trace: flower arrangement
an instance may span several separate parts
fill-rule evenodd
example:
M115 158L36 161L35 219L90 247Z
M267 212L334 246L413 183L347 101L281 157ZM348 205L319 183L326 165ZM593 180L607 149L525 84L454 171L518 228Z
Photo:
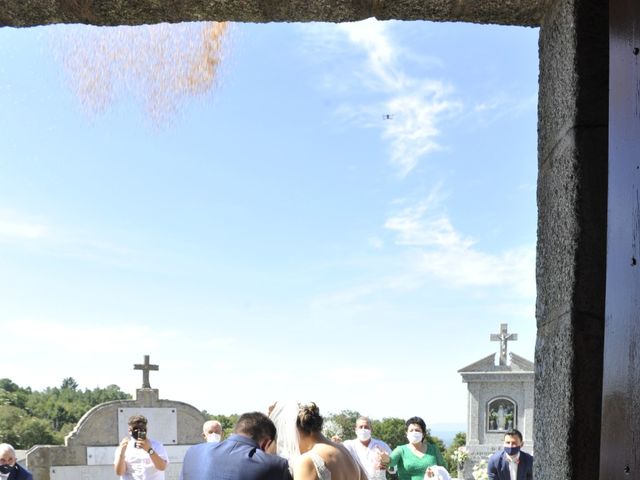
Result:
M462 469L464 464L469 458L469 452L465 446L461 446L456 449L451 455L451 459L456 463L458 471Z
M473 475L474 480L488 480L487 461L486 459L481 460L473 466L472 477Z

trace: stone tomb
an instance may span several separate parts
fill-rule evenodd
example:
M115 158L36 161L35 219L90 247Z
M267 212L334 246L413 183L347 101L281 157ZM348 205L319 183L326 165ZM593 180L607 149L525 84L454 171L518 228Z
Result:
M467 446L471 457L464 467L464 479L472 479L472 465L486 457L503 447L504 432L512 428L518 429L523 435L524 443L523 451L533 453L534 368L532 362L513 353L507 355L507 342L517 340L517 334L508 334L507 325L502 323L500 333L491 335L490 340L500 342L500 354L498 363L495 362L495 353L459 370L463 381L468 384Z
M81 418L73 431L66 437L64 446L36 446L27 452L26 459L27 468L32 472L37 480L113 480L117 478L113 465L115 451L119 443L128 433L128 418L135 414L143 414L148 420L148 436L164 444L168 454L170 463L165 473L166 480L178 480L185 452L190 446L202 442L202 424L206 420L202 413L191 405L177 401L159 399L158 390L149 387L147 369L142 388L136 390L136 400L120 400L103 403L91 409Z

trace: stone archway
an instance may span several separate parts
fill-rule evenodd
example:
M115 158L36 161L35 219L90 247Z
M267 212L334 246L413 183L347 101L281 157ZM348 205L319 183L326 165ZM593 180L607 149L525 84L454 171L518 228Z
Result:
M194 0L187 1L149 0L126 2L115 0L4 0L0 15L0 25L21 27L57 23L85 23L109 25L212 20L255 22L325 21L330 22L354 21L370 17L381 19L455 21L509 25L540 26L540 74L538 136L538 176L537 323L535 402L536 479L556 480L595 478L599 465L603 365L607 222L609 30L608 23L608 3L601 0L335 0Z

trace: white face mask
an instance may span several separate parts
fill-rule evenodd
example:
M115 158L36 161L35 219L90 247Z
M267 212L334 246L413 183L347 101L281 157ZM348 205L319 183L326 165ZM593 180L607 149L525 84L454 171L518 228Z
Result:
M221 435L217 433L213 432L211 433L206 435L206 439L208 443L216 443L220 442L221 438Z
M422 432L416 431L412 431L407 433L407 439L408 439L410 443L420 443L422 440L423 436Z
M358 439L359 440L363 442L369 440L371 437L371 429L360 428L356 430L356 435Z

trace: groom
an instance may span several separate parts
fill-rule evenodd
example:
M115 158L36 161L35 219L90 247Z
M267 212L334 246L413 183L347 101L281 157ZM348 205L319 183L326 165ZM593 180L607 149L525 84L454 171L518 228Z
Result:
M276 428L272 421L265 415L259 412L252 412L241 415L234 428L234 434L219 443L202 443L189 448L185 456L180 476L180 480L292 480L287 461L281 457L267 453L275 448L276 434Z

